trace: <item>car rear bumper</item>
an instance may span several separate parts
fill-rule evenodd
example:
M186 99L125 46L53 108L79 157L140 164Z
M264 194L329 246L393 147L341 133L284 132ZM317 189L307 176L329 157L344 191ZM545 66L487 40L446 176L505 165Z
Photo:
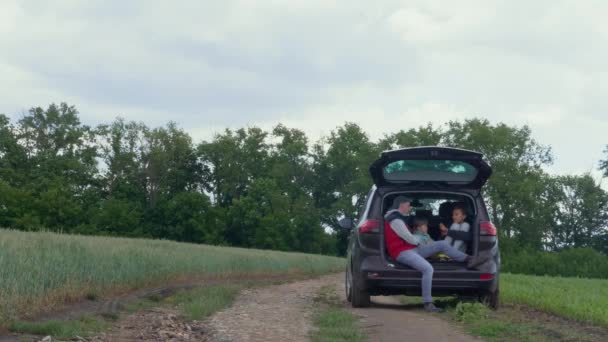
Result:
M380 256L369 256L361 262L360 275L360 279L364 280L365 285L370 294L419 294L421 290L421 285L422 275L419 271L383 260ZM496 272L491 273L475 270L469 270L461 263L454 263L452 264L433 264L434 268L432 287L434 295L465 294L469 293L473 294L490 289L497 275Z

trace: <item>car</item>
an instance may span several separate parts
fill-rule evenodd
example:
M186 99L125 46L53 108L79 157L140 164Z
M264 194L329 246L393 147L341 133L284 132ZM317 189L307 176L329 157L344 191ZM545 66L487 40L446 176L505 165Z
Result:
M382 152L379 159L371 164L370 172L373 185L358 212L359 218L356 223L350 218L340 219L340 226L350 231L347 253L347 265L345 275L345 285L346 297L354 307L370 307L370 296L385 295L420 295L422 273L392 259L386 251L384 235L384 216L396 196L403 195L413 199L411 217L425 217L429 223L429 234L435 239L441 239L439 224L443 223L449 228L451 221L451 208L455 205L466 208L466 220L471 226L471 240L467 243L466 252L471 255L483 255L487 261L475 269L467 269L466 263L438 258L429 260L434 269L432 292L434 296L458 295L474 297L491 308L496 309L499 304L500 255L498 245L497 229L489 218L482 191L483 186L492 173L492 169L481 153L455 148L431 146L399 149Z

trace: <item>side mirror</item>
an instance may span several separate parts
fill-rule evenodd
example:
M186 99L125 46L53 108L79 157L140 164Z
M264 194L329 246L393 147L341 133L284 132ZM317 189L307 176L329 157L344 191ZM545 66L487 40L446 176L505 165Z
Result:
M351 230L353 227L353 223L352 219L348 218L349 217L344 217L338 221L339 227L345 230Z

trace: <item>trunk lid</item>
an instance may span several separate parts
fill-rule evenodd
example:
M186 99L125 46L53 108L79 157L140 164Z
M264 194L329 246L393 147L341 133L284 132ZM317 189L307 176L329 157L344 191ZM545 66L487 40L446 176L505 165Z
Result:
M462 149L443 147L415 147L382 152L380 157L370 167L370 172L373 180L377 187L392 185L426 185L441 184L441 186L479 189L484 185L492 173L492 169L484 159L481 153Z

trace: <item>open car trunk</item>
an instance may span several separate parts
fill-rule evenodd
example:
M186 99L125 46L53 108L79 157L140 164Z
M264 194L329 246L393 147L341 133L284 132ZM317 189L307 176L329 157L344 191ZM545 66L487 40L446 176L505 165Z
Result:
M466 242L467 246L465 252L470 255L477 254L479 239L479 219L478 210L475 199L473 195L465 192L446 192L427 190L425 191L400 191L390 192L384 195L382 201L382 228L384 223L384 216L390 208L394 198L400 195L406 195L414 199L412 203L413 208L410 216L412 220L416 218L423 218L428 220L429 235L436 241L442 240L438 224L442 223L449 228L451 224L451 217L453 206L457 204L464 207L466 211L466 217L465 222L469 223L471 240ZM431 257L426 260L433 264L434 270L461 270L466 268L466 264L462 262ZM409 266L402 265L388 255L386 248L383 228L380 232L381 253L387 262L394 265L396 269L411 269ZM407 226L412 226L410 221Z
M484 159L481 153L455 148L439 147L418 147L414 148L407 148L382 152L380 158L370 166L370 173L375 184L379 187L390 185L438 185L448 188L457 188L480 189L485 183L492 173L492 169Z

